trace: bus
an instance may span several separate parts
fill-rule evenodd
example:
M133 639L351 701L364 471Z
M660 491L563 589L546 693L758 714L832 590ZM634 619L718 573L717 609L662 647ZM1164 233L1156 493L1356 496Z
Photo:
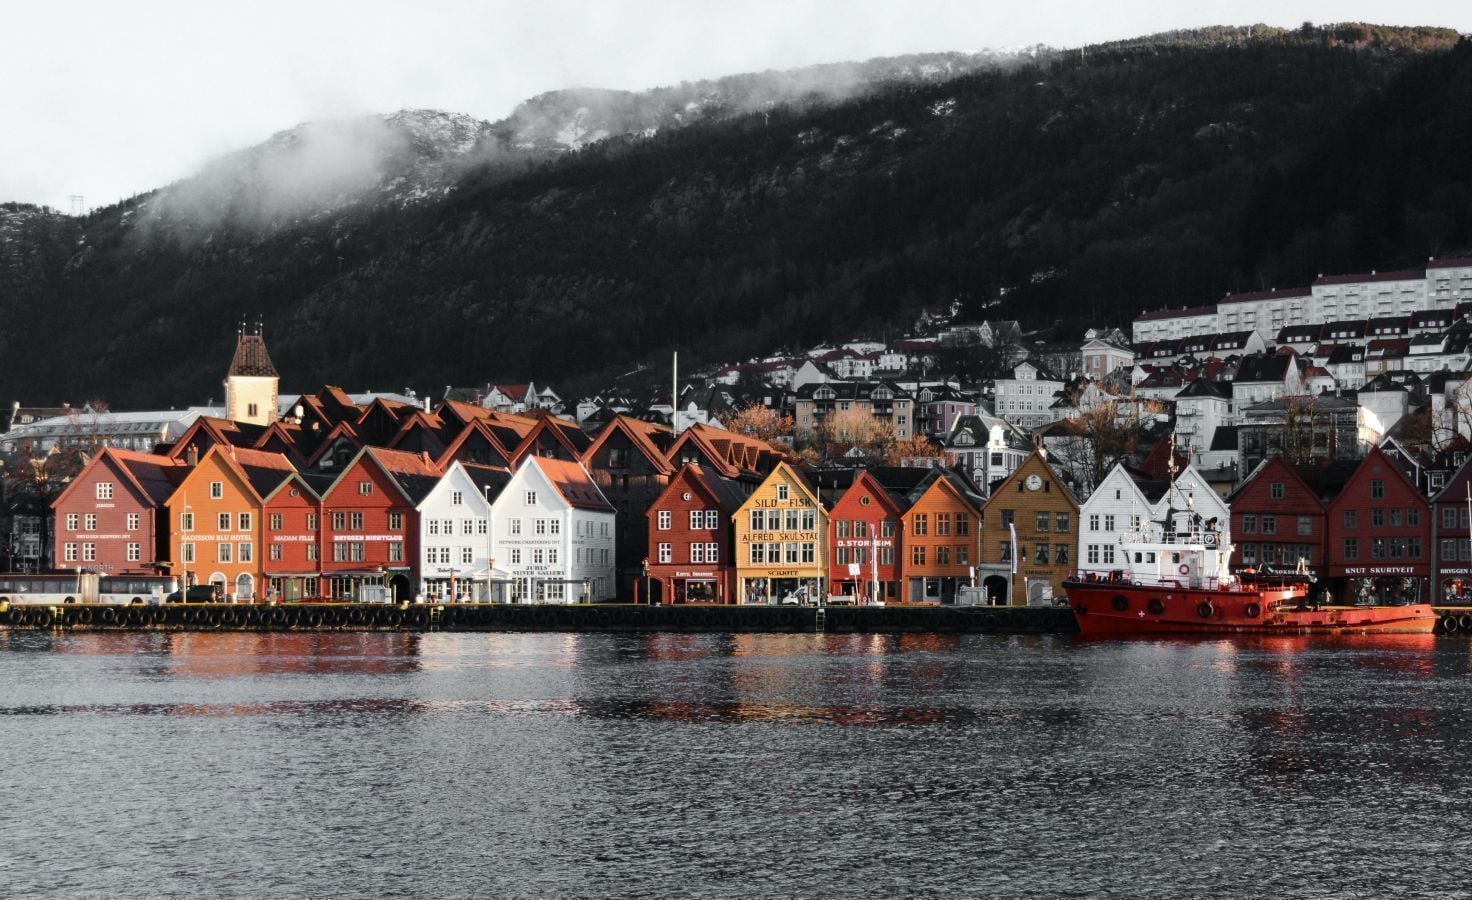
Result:
M60 574L0 574L0 602L15 605L106 604L119 605L160 604L168 594L179 590L178 576L122 575L106 575L94 573L64 573Z

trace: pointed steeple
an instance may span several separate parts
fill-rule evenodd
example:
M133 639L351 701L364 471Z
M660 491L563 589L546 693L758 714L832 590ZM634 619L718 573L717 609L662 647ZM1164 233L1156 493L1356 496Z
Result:
M249 328L243 321L238 331L236 347L225 382L226 417L234 421L268 425L277 420L279 376L272 363L264 341L260 322Z

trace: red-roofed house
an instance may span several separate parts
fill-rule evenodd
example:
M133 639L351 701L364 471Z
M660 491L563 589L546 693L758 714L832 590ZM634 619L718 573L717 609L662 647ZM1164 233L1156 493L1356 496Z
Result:
M324 594L331 598L371 599L384 587L395 601L409 601L419 580L417 569L419 554L417 507L441 477L441 470L425 456L366 446L345 468L322 497L322 524Z
M156 574L168 561L168 519L162 508L165 501L190 470L184 463L165 456L106 448L82 470L52 504L55 517L56 568L112 574Z

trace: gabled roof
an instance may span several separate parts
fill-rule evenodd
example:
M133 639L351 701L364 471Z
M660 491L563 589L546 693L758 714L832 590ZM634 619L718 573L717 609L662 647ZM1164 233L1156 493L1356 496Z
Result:
M1286 380L1289 367L1295 365L1293 356L1253 354L1242 358L1233 383L1256 382L1274 382L1281 383Z
M155 506L161 506L192 468L180 461L164 455L149 454L107 447L87 466L88 471L94 466L104 465L119 473L136 495ZM51 508L57 508L70 497L72 491L80 489L83 479L77 477L51 503Z
M661 447L668 446L672 439L672 432L668 427L647 422L620 414L610 421L580 456L584 461L593 459L614 433L626 434L632 445L647 458L650 464L657 472L668 475L674 473L674 467Z
M903 516L904 510L902 498L892 493L872 474L868 470L860 469L852 483L834 505L840 503L851 493L863 491L875 497L884 508L896 517ZM974 503L979 510L980 504Z
M698 491L721 511L723 518L728 518L740 508L746 498L734 488L733 483L710 470L695 463L686 463L672 476L669 483L650 507L651 516L656 507L665 506L667 498L676 492L685 490L687 485Z
M539 469L567 503L575 508L603 512L615 512L614 508L608 501L596 484L587 469L580 463L530 455L522 465L534 465Z
M269 495L296 471L290 460L283 454L229 446L216 445L209 452L216 455L233 467L259 498L263 499Z
M1212 398L1226 400L1231 400L1231 382L1215 380L1203 377L1199 377L1186 384L1176 395L1176 399L1187 398Z

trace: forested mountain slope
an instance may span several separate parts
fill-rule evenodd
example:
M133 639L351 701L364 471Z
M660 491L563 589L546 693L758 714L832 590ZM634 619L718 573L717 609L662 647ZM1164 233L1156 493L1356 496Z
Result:
M1465 157L1472 117L1472 46L1443 31L1221 30L1065 54L1039 53L961 73L869 81L864 91L733 110L560 148L537 143L565 125L440 122L458 141L455 152L422 143L424 126L364 151L354 138L333 145L363 174L362 184L340 180L331 153L313 163L332 178L314 205L246 203L274 157L249 154L191 208L179 202L188 181L75 220L20 206L0 208L0 342L13 395L33 403L98 396L120 407L216 399L235 320L260 316L286 387L439 388L502 377L580 386L680 348L683 360L729 360L819 340L901 332L921 307L961 298L969 313L1077 330L1094 323L1124 324L1143 308L1210 302L1224 291L1305 284L1318 272L1387 268L1472 246L1472 203ZM561 105L540 97L538 109L573 116L586 96Z

